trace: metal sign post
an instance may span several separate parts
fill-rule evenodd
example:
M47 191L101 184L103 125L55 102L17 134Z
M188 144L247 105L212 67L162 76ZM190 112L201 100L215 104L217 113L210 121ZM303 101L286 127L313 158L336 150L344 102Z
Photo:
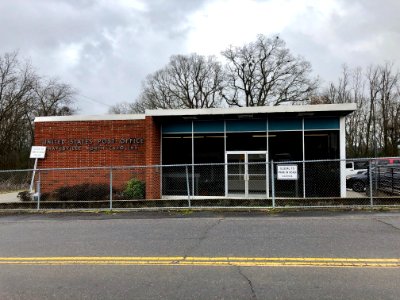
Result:
M33 193L34 181L35 176L36 172L38 159L42 159L45 158L46 148L45 146L32 146L30 156L30 158L35 158L34 168L33 171L30 187L30 193Z
M30 193L33 193L34 179L36 173L38 158L35 159L35 160L33 172L30 185Z

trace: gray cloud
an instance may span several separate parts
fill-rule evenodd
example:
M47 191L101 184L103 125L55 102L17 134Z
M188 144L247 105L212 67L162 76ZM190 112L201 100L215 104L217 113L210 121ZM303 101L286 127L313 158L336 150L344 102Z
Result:
M121 101L133 101L139 91L141 80L148 74L165 64L170 56L181 51L187 31L185 15L203 4L199 1L145 1L143 9L118 4L118 1L65 1L38 0L30 2L21 0L7 1L0 1L0 12L2 16L2 23L10 26L0 26L1 45L0 49L2 53L18 49L22 56L31 57L33 65L38 69L39 73L49 76L58 76L61 80L69 82L79 90L82 96L79 104L82 113L99 113L107 111L107 107L89 100L86 97L111 105Z
M192 1L182 0L165 1L161 0L145 1L141 4L130 0L57 0L37 0L33 1L19 0L0 0L1 25L0 30L0 53L18 50L22 57L31 57L32 62L40 74L59 77L63 81L71 84L80 91L78 106L84 114L106 113L108 107L99 103L110 105L123 101L133 101L139 93L142 80L149 74L165 65L172 54L186 53L186 42L192 31L190 16L215 0ZM400 52L400 27L397 14L400 9L400 2L393 0L378 1L372 0L335 0L338 8L322 19L319 11L314 8L311 0L304 0L309 7L304 14L291 21L290 25L282 30L281 37L286 40L293 53L300 54L312 63L315 72L327 81L337 79L342 63L365 66L371 63L382 63L386 60L395 60ZM268 34L268 28L259 28L256 32ZM220 21L229 20L230 15L223 15ZM201 53L201 48L195 51Z
M394 62L395 66L399 66L397 59L400 48L400 23L397 15L400 10L400 2L393 0L378 1L370 0L359 0L353 1L339 0L340 9L331 13L325 23L312 23L319 14L311 9L303 18L309 18L308 26L301 28L286 28L282 36L287 39L289 46L295 51L310 60L316 73L320 75L325 82L335 81L340 74L342 65L346 64L352 67L360 66L364 68L372 64L382 64L388 61Z

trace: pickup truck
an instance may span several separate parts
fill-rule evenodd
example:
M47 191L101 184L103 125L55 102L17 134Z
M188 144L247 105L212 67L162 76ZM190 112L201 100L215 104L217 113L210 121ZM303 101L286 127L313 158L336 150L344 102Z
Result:
M366 171L367 171L368 163L364 164L363 162L357 163L351 161L347 161L349 162L346 162L346 172L345 170L346 178L347 178L350 176L362 173Z

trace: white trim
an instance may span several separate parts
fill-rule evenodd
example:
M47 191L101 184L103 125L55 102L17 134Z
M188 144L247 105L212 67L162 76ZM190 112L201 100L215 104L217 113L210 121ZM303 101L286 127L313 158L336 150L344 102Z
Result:
M300 116L309 114L314 115L314 113L325 112L331 112L341 115L345 115L356 110L356 103L345 103L343 104L331 104L309 105L292 105L270 106L248 107L213 108L199 109L168 109L146 110L145 114L123 114L101 115L82 115L58 116L36 117L34 122L55 122L78 121L90 121L135 120L143 120L147 116L179 116L222 115L261 114L284 113L298 113Z
M188 196L176 195L162 195L161 199L164 200L187 200L188 198ZM227 197L223 196L193 196L189 197L192 199L196 199L200 200L205 199L224 199ZM243 197L237 197L237 199L243 199ZM232 197L231 197L232 199L234 198Z
M40 117L36 117L34 121L35 123L40 122L56 122L79 121L101 121L124 120L142 120L146 119L144 114L112 114L110 115L82 115L60 116L54 116Z
M194 150L195 152L194 145L194 123L192 120L191 125L192 130L191 133L191 147L192 165L191 169L192 175L192 192L191 196L194 196L195 194L195 176L194 171L195 173L194 160Z
M166 109L146 110L146 116L185 116L192 115L190 116L203 115L221 115L244 114L274 113L303 113L326 112L339 112L350 113L356 109L356 103L345 103L343 104L331 104L309 105L292 105L270 106L246 107L215 108L197 109Z
M303 162L302 165L302 169L303 193L303 198L306 198L306 188L305 165L305 131L304 126L305 128L305 121L303 116L302 121L302 158ZM297 195L297 190L296 193ZM297 187L297 184L296 185Z
M225 162L224 166L225 176L225 195L227 198L228 194L227 195L228 188L228 181L227 183L228 178L227 174L228 170L227 161L227 154L226 156L227 148L226 130L226 120L224 120L224 150Z
M346 174L345 169L346 171L346 160L345 162L346 156L346 143L345 134L346 136L345 127L345 117L341 117L340 120L340 135L339 139L340 155L340 193L342 198L347 196L346 195Z
M266 148L267 152L266 163L266 196L268 200L270 197L270 193L269 180L270 182L269 173L270 173L269 170L269 138L270 140L269 131L269 119L267 116L266 121Z

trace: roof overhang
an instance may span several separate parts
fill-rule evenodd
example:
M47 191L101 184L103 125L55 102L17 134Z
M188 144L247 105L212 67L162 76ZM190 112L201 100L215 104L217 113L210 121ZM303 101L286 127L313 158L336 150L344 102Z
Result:
M146 110L146 116L159 117L180 117L184 119L196 119L197 117L201 118L203 116L231 116L235 115L240 118L248 118L257 117L257 115L264 115L275 114L279 115L284 114L289 114L295 116L328 116L326 115L335 116L345 116L356 110L356 103L345 103L343 104L331 104L309 105L292 105L270 106L246 107L217 108L197 109L168 109Z
M56 116L36 117L34 122L64 122L87 121L108 121L131 120L145 120L145 114L112 114L108 115L80 115L60 116Z
M309 105L292 105L270 106L246 107L215 108L197 109L166 109L146 110L145 114L121 114L99 115L82 115L60 116L36 117L34 122L52 122L85 121L103 121L126 120L144 120L147 115L156 118L177 118L190 120L191 119L202 119L212 117L217 119L231 116L235 118L250 119L260 117L267 115L302 116L345 116L356 110L356 103L345 103L343 104L331 104Z

